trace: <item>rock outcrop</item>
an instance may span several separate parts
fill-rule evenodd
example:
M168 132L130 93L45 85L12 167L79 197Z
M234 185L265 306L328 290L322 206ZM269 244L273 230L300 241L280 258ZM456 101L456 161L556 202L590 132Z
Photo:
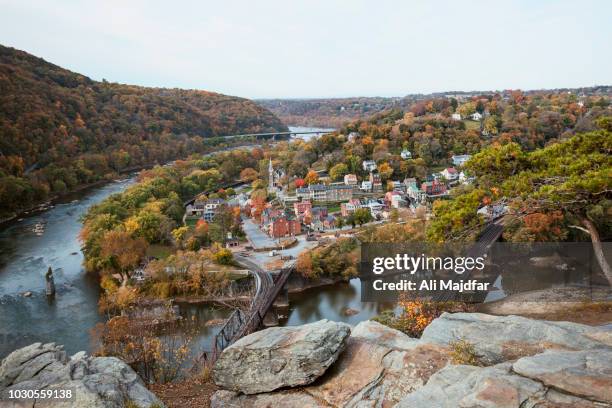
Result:
M7 407L37 407L118 408L124 407L128 401L139 407L163 407L161 401L147 389L138 375L122 360L112 357L89 357L82 351L68 358L62 347L53 343L44 344L36 343L14 351L3 360L0 366L0 401L7 402ZM11 390L41 390L71 390L74 396L71 400L49 400L9 401L8 397Z
M424 331L420 341L447 346L461 339L472 344L479 358L487 365L498 363L540 353L548 349L571 350L588 350L612 346L612 332L599 329L590 326L568 322L559 322L536 320L518 316L496 316L479 313L445 313L430 323Z
M323 375L309 385L250 395L230 388L216 392L211 401L214 408L313 407L437 407L506 407L581 408L612 407L612 352L611 341L612 331L573 323L540 321L513 316L502 317L480 314L459 313L444 315L432 322L419 340L372 321L363 322L353 328L345 349ZM457 365L452 363L453 343L461 339L472 344L484 366ZM239 368L245 371L251 370L246 365L257 363L247 359L239 359L244 365Z
M330 365L335 362L341 352L345 349L347 340L350 334L350 325L322 320L317 322L297 327L273 327L252 334L241 339L224 350L213 369L213 376L215 383L223 388L247 394L252 394L271 391L285 387L290 387L310 384L324 373Z

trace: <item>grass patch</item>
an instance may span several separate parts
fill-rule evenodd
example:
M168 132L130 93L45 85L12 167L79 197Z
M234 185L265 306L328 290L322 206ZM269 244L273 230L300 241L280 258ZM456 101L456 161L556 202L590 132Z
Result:
M174 247L166 245L157 244L153 244L148 247L147 252L147 256L152 257L159 259L165 259L174 252Z
M199 219L198 217L187 217L185 220L185 224L186 226L191 228L195 228L196 224Z
M339 212L341 209L341 203L343 202L318 202L316 201L312 203L313 207L326 207L329 213Z
M467 120L463 120L464 125L465 123L466 130L480 130L480 123L479 121Z

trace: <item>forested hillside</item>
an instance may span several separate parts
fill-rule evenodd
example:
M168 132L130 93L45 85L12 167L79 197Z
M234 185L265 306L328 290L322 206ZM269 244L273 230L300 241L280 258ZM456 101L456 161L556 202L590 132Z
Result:
M287 125L308 126L338 128L346 122L361 118L366 118L384 110L395 109L407 109L415 99L411 97L401 98L367 97L349 98L311 99L276 99L258 100L257 103L273 112Z
M440 101L453 99L459 101L483 98L511 98L514 91L510 90L502 91L479 91L465 92L461 91L439 92L427 95L419 94L412 94L401 97L362 97L307 99L265 99L255 101L260 105L268 109L280 118L287 125L339 128L349 122L359 119L367 120L375 114L390 110L412 111L419 116L429 112L435 112L439 105ZM612 86L600 86L576 88L563 88L551 90L533 90L521 92L523 96L536 98L543 95L558 94L556 95L570 94L594 97L610 97L612 93ZM431 107L435 100L437 106Z
M249 100L205 91L141 87L94 81L87 77L64 69L22 51L0 45L0 218L44 200L53 195L71 190L81 185L98 181L121 170L170 160L205 150L209 137L250 132L263 132L287 129L272 113Z

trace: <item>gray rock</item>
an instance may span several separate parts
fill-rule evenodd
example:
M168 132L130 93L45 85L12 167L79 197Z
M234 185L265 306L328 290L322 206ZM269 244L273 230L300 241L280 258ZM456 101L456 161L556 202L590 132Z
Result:
M530 401L544 401L546 389L543 385L535 381L515 375L510 371L511 365L507 363L485 368L471 366L447 366L432 376L426 385L413 393L408 395L397 404L395 408L445 408L468 407L515 408L533 406Z
M513 364L513 370L518 374L538 381L547 386L562 392L592 400L612 404L612 348L607 350L571 351L551 351L531 357L521 358Z
M455 341L462 340L472 343L478 356L487 364L494 364L540 353L548 349L575 350L586 350L609 347L612 343L612 333L595 327L567 322L558 322L535 320L517 316L496 316L478 313L445 313L440 317L434 320L425 330L421 338L421 342L448 345Z
M213 377L216 384L223 388L248 394L265 392L284 387L290 387L309 384L322 375L344 349L350 333L350 325L322 320L317 322L297 327L274 327L257 332L243 338L224 350L214 366Z
M419 339L412 338L405 334L399 331L374 321L369 320L361 322L352 329L351 336L353 338L360 338L392 349L405 350L410 350L415 348L419 343Z
M480 367L460 365L449 365L432 376L425 386L406 396L397 404L397 408L421 407L426 408L482 407L509 408L528 407L557 408L583 408L612 407L612 350L589 350L587 351L551 351L534 356L522 358L513 363L508 362L488 367Z
M163 406L160 400L145 387L141 379L125 362L113 357L87 357L84 352L77 353L68 359L61 346L52 343L46 344L36 343L29 346L16 350L7 356L0 364L0 399L6 399L10 390L69 389L74 393L74 399L63 401L40 400L21 401L12 405L16 407L35 407L118 408L123 407L126 401L130 401L143 408L154 405Z

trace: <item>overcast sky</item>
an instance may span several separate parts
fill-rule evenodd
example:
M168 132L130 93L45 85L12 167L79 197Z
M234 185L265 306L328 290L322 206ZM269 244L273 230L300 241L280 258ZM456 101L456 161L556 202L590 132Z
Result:
M548 1L412 1L256 0L174 1L0 0L0 43L30 52L58 65L100 80L149 86L195 88L252 98L295 97L399 96L411 93L456 90L528 89L612 84L612 1Z

